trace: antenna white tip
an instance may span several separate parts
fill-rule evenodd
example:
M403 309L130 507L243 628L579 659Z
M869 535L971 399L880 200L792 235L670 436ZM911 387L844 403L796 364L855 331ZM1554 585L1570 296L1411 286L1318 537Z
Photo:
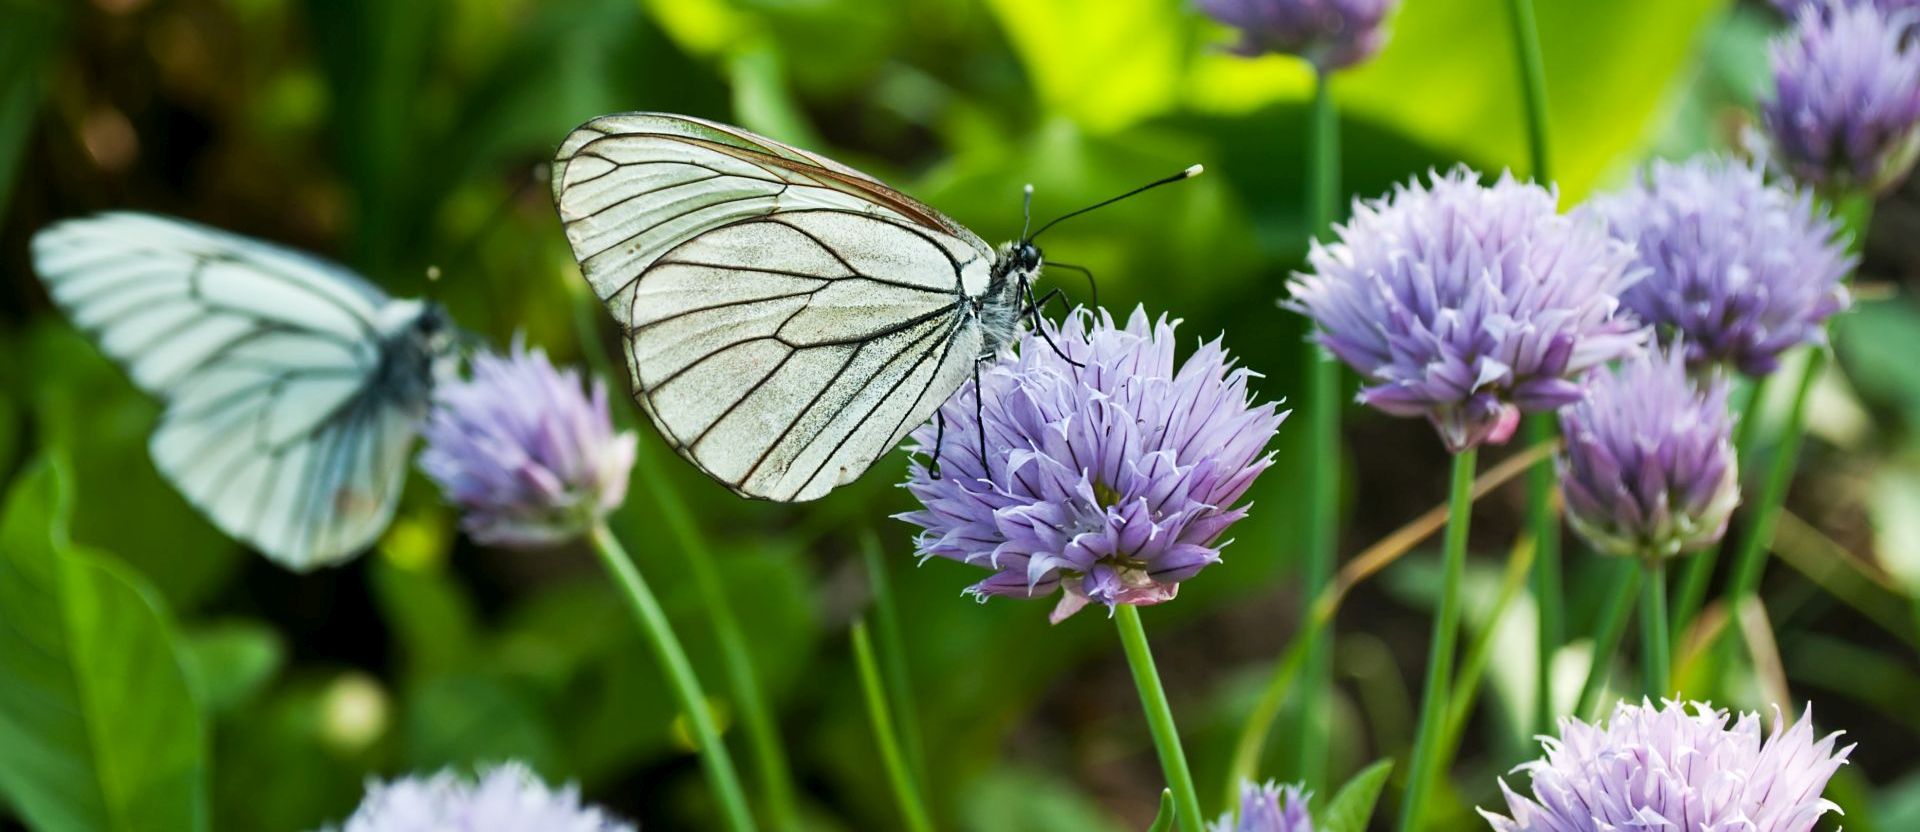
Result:
M1204 166L1200 164L1196 164L1191 166L1184 171L1185 178L1191 178L1200 175L1204 170Z
M426 270L425 276L429 282L438 281L441 277L441 270L439 266L435 265L429 265Z
M1030 195L1034 193L1035 187L1032 183L1025 184L1023 189L1025 194Z

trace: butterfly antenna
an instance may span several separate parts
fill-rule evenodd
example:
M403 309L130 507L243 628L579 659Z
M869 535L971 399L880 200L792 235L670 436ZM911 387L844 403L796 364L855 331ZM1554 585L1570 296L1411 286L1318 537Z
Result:
M1068 213L1052 220L1030 235L1023 235L1024 240L1030 242L1052 227L1067 219L1086 213L1164 185L1174 183L1199 175L1204 169L1202 165L1196 164L1178 173L1149 183L1119 195Z
M1031 240L1028 231L1031 227L1032 207L1034 192L1034 186L1031 182L1024 185L1023 208L1023 227L1020 238L1024 240Z

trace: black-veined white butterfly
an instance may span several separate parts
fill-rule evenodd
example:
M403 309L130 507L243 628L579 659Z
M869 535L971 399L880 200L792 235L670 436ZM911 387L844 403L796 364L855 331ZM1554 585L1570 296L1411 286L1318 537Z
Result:
M57 223L37 233L31 246L35 267L55 303L165 409L149 445L156 467L215 525L286 567L303 570L344 560L370 545L392 520L419 424L425 414L435 378L452 354L450 323L437 304L390 298L370 283L337 266L297 252L184 221L146 214L111 213Z
M551 174L555 203L584 276L622 328L634 396L677 453L742 496L783 501L812 500L857 477L934 412L1039 309L1031 287L1043 263L1032 233L996 249L944 215L858 171L809 152L730 126L679 115L634 112L597 118L574 130L559 148ZM1114 199L1199 173L1197 166Z

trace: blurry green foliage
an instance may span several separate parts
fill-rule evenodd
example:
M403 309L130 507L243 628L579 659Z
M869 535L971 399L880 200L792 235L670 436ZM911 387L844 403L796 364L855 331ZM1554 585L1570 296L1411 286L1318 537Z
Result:
M48 832L84 830L206 829L208 820L206 734L200 710L176 650L172 627L149 587L105 556L75 548L67 538L71 479L59 462L39 462L11 488L0 524L0 680L0 790L36 828Z
M435 294L463 325L501 345L518 331L562 360L607 356L613 329L590 308L590 334L575 323L582 286L549 204L540 166L569 128L599 113L649 108L734 121L872 171L996 241L1018 232L1021 185L1033 182L1041 220L1201 161L1209 174L1047 232L1048 259L1091 267L1105 307L1183 317L1182 340L1223 337L1269 399L1293 394L1303 329L1273 305L1307 245L1300 200L1307 71L1297 60L1226 55L1231 36L1178 0L418 0L186 0L127 4L0 1L0 199L13 223L117 206L177 211L307 246L350 263L399 295ZM76 540L113 553L185 618L182 659L213 735L213 826L224 829L309 829L350 812L366 776L515 755L660 829L698 824L700 781L660 676L612 591L580 552L489 553L461 540L431 489L416 478L395 529L376 554L314 576L286 577L221 537L154 473L144 450L156 410L78 335L38 307L8 311L0 408L0 465L54 447L73 458ZM961 829L1138 829L1152 815L1151 793L1110 801L1087 786L1118 766L1152 760L1145 728L1133 719L1078 724L1037 702L1100 702L1080 674L1114 650L1112 629L1095 611L1049 627L1044 603L961 598L980 570L938 560L893 572L937 815ZM701 517L816 815L857 830L891 822L850 669L833 633L863 601L851 574L858 531L876 529L889 557L908 558L898 456L826 500L800 507L743 502L675 461L660 482L637 482L615 525L657 587L723 717L730 711L705 616L648 494L673 488ZM1726 116L1752 98L1757 58L1776 21L1750 3L1720 24L1725 0L1538 2L1565 204L1617 178L1649 149L1678 154L1727 143ZM1435 166L1519 167L1525 157L1513 58L1500 0L1407 0L1379 60L1338 77L1347 191L1368 197ZM1225 662L1200 642L1237 627L1236 658L1281 643L1291 611L1301 439L1290 424L1223 561L1146 616L1167 667L1197 772L1218 772L1248 699L1223 680L1260 679L1265 664ZM1344 615L1339 776L1405 744L1406 683L1369 610ZM1498 650L1452 807L1459 818L1529 746L1519 726L1532 690L1524 596L1495 628ZM1910 307L1878 302L1842 320L1836 340L1844 367L1867 403L1911 428L1920 416L1920 383L1909 355L1920 321ZM1438 500L1441 488L1400 459L1393 503L1358 477L1422 428L1352 411L1352 430L1388 442L1351 452L1348 551ZM143 161L130 174L86 169L84 114L117 106L137 129ZM1374 603L1423 615L1431 582L1419 558L1397 567ZM1906 680L1880 671L1854 694L1878 708L1901 702ZM1079 303L1092 298L1078 274L1057 269L1043 277ZM1489 599L1499 573L1492 557L1476 559L1475 598ZM187 36L205 54L197 67L164 47ZM17 298L39 297L25 273L8 278ZM1795 667L1823 655L1786 646Z

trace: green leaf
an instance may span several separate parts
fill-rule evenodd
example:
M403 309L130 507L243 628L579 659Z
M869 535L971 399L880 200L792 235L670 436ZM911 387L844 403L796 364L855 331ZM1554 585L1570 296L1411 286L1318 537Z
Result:
M235 620L190 629L183 633L183 663L203 704L211 714L227 714L255 699L286 664L286 646L277 632L261 622Z
M1250 59L1223 50L1236 36L1201 19L1179 0L1071 0L1049 3L988 0L1048 112L1066 116L1091 131L1111 134L1183 108L1214 114L1245 114L1277 102L1303 102L1311 93L1312 75L1301 61L1284 55ZM1670 91L1686 79L1702 32L1727 4L1725 0L1620 0L1608 3L1538 3L1538 25L1545 57L1555 171L1570 204L1613 170L1621 154L1645 145ZM1406 3L1391 22L1388 43L1376 59L1341 73L1335 88L1344 113L1431 144L1488 170L1523 165L1526 154L1517 74L1504 9L1498 0Z
M206 733L174 644L171 627L143 583L103 557L72 551L64 527L68 513L67 476L59 463L43 462L24 475L12 489L0 527L0 680L0 789L31 825L42 830L204 829L206 825Z
M1378 797L1387 781L1393 765L1390 760L1382 760L1361 771L1343 785L1316 820L1314 828L1320 832L1365 832L1375 809Z
M70 462L71 482L89 498L72 505L70 523L79 544L108 551L151 583L173 612L185 614L224 585L242 564L243 550L204 519L154 467L147 449L159 407L127 381L123 373L76 330L50 321L35 327L24 337L25 366L33 369L22 378L23 401L31 402L34 434L42 448L58 448Z
M1147 832L1172 832L1176 821L1175 806L1171 790L1163 788L1160 798L1160 803L1154 820Z

